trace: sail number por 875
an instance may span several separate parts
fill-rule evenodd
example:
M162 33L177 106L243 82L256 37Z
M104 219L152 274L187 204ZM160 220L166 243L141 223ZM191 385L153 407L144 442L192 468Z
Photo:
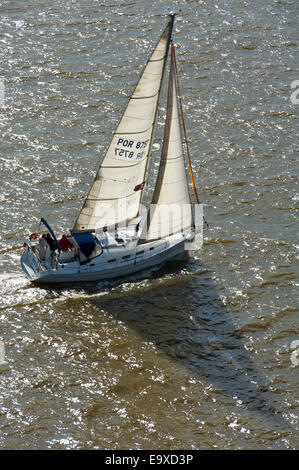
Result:
M135 143L135 141L127 139L121 138L119 138L117 142L117 146L121 146L125 148L131 149L135 148L137 149L141 149L146 148L149 142L149 140L143 141L139 141Z
M134 157L135 155L134 151L131 149L135 149L140 150L144 149L148 146L149 140L135 142L131 140L120 138L119 138L117 142L117 145L122 147L121 148L117 147L116 146L114 150L116 156L128 158L130 159ZM143 157L144 153L145 152L138 152L136 155L136 159L139 159Z

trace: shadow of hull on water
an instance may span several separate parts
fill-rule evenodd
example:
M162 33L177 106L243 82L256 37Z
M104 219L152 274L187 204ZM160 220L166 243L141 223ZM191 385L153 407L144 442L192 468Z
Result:
M266 381L255 365L254 361L246 349L245 342L235 326L227 309L220 297L208 271L203 269L193 272L193 265L178 261L167 263L164 267L152 274L150 282L144 287L127 291L113 288L109 295L94 298L92 302L98 309L103 310L125 324L145 340L152 343L167 356L185 368L191 376L203 379L226 395L232 406L237 405L262 415L263 419L269 419L280 427L286 427L289 431L291 426L282 416L277 408ZM135 282L141 279L135 277Z
M89 302L100 312L104 311L123 323L145 341L152 343L169 358L184 368L190 376L202 379L219 390L227 399L231 406L245 407L249 411L257 413L281 428L287 428L290 432L291 424L284 419L265 380L245 346L246 342L239 333L211 278L211 271L202 267L198 271L198 266L186 261L172 261L159 268L122 279L98 283L89 283L79 289L88 295ZM60 290L65 290L65 286L59 289L55 288L56 295ZM73 284L70 289L79 287Z

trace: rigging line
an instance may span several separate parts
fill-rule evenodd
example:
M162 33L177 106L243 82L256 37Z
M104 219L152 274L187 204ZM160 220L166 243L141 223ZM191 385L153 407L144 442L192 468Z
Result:
M178 70L176 60L175 51L175 47L173 43L172 46L172 54L175 67L176 74L176 78L178 95L181 114L182 125L184 132L185 141L187 154L188 158L190 175L191 176L192 184L197 204L200 204L195 184L193 173L189 148L187 137L185 124L183 114L183 110L181 96L178 78Z

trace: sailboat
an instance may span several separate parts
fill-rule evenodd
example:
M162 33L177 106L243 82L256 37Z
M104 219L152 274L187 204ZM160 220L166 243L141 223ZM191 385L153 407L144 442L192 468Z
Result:
M184 255L195 236L194 205L199 207L189 154L189 167L197 201L191 204L183 147L182 128L183 116L180 112L180 99L174 46L172 42L172 34L175 15L170 15L169 20L143 71L110 143L72 228L59 241L52 228L45 219L41 218L45 233L33 233L24 245L25 249L21 257L21 266L28 279L35 283L60 283L92 281L117 278L159 265L170 259ZM143 203L145 189L149 175L149 164L154 142L163 81L166 74L167 64L170 55L170 60L168 84L167 107L163 142L158 173L150 207L145 207Z

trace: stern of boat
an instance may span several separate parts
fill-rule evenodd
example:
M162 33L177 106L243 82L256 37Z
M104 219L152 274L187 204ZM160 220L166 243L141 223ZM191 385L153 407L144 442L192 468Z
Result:
M35 280L39 277L40 271L40 262L38 258L31 248L27 245L21 257L21 266L28 279L31 281Z

